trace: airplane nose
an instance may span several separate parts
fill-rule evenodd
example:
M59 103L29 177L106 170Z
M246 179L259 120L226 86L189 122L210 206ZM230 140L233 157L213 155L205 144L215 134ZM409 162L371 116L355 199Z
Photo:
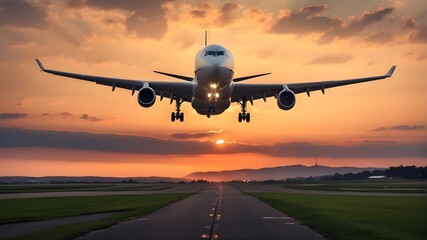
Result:
M223 62L222 60L218 58L217 60L216 58L212 65L212 67L216 68L220 68L224 66Z

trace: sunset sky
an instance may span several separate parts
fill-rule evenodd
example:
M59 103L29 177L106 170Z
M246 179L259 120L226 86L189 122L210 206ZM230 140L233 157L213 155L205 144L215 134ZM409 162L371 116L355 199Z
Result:
M0 0L0 175L20 175L43 176L49 175L160 176L182 177L194 171L221 170L268 167L298 164L313 165L316 155L320 165L386 167L400 165L427 165L427 3L421 0L323 1L312 0L294 1L236 1L98 0ZM393 65L398 65L395 74L386 80L330 89L326 93L298 94L295 107L289 111L280 111L274 98L257 101L247 109L251 114L251 124L237 122L239 107L235 103L223 114L209 118L197 114L187 102L181 106L187 117L184 123L170 121L170 114L174 109L167 99L161 102L159 97L152 108L141 108L129 90L118 89L114 92L107 86L40 73L34 59L39 58L47 68L87 74L132 79L178 81L152 72L156 70L190 76L194 75L194 56L204 45L204 29L209 31L209 42L223 45L233 53L236 64L235 77L268 72L273 74L247 81L251 83L288 83L343 79L384 74ZM225 144L215 144L222 138Z

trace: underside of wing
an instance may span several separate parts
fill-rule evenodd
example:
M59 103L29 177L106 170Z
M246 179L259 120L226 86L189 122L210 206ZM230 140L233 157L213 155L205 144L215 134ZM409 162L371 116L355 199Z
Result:
M192 83L188 82L168 82L158 81L136 80L113 78L80 74L47 69L43 65L40 60L36 59L36 61L41 70L47 73L70 78L78 79L86 81L94 82L97 84L108 86L111 86L113 91L117 88L121 88L131 90L133 95L135 91L139 91L142 87L149 87L153 89L158 96L174 99L181 99L185 101L190 102L192 97Z

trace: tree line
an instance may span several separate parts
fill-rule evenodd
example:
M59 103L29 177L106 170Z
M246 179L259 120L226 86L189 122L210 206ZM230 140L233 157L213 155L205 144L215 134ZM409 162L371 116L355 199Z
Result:
M329 175L317 177L296 178L288 179L287 182L302 181L335 181L358 180L366 180L370 177L375 176L384 176L385 178L416 179L427 179L427 166L423 167L409 166L404 166L403 165L396 167L392 167L382 170L365 171L357 173L350 173L342 174L336 173L332 175Z

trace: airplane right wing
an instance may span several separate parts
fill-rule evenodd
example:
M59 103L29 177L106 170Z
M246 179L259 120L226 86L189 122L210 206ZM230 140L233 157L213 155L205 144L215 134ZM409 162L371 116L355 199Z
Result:
M233 92L232 98L232 102L237 102L246 99L252 101L258 99L265 99L269 97L276 96L283 90L287 88L296 94L303 93L311 94L309 92L321 90L324 94L326 88L331 88L353 84L383 79L388 78L392 76L397 66L392 66L386 74L377 76L368 77L351 79L343 80L337 80L314 82L299 83L281 84L252 84L236 83Z
M40 60L36 59L36 61L41 70L41 71L60 76L94 82L102 85L111 86L113 91L114 91L116 87L131 90L133 95L135 91L138 91L142 88L147 85L153 89L158 96L174 99L179 98L185 100L183 101L191 102L192 96L192 92L193 84L190 82L169 82L157 81L135 80L122 79L88 75L60 71L47 69L44 67Z

